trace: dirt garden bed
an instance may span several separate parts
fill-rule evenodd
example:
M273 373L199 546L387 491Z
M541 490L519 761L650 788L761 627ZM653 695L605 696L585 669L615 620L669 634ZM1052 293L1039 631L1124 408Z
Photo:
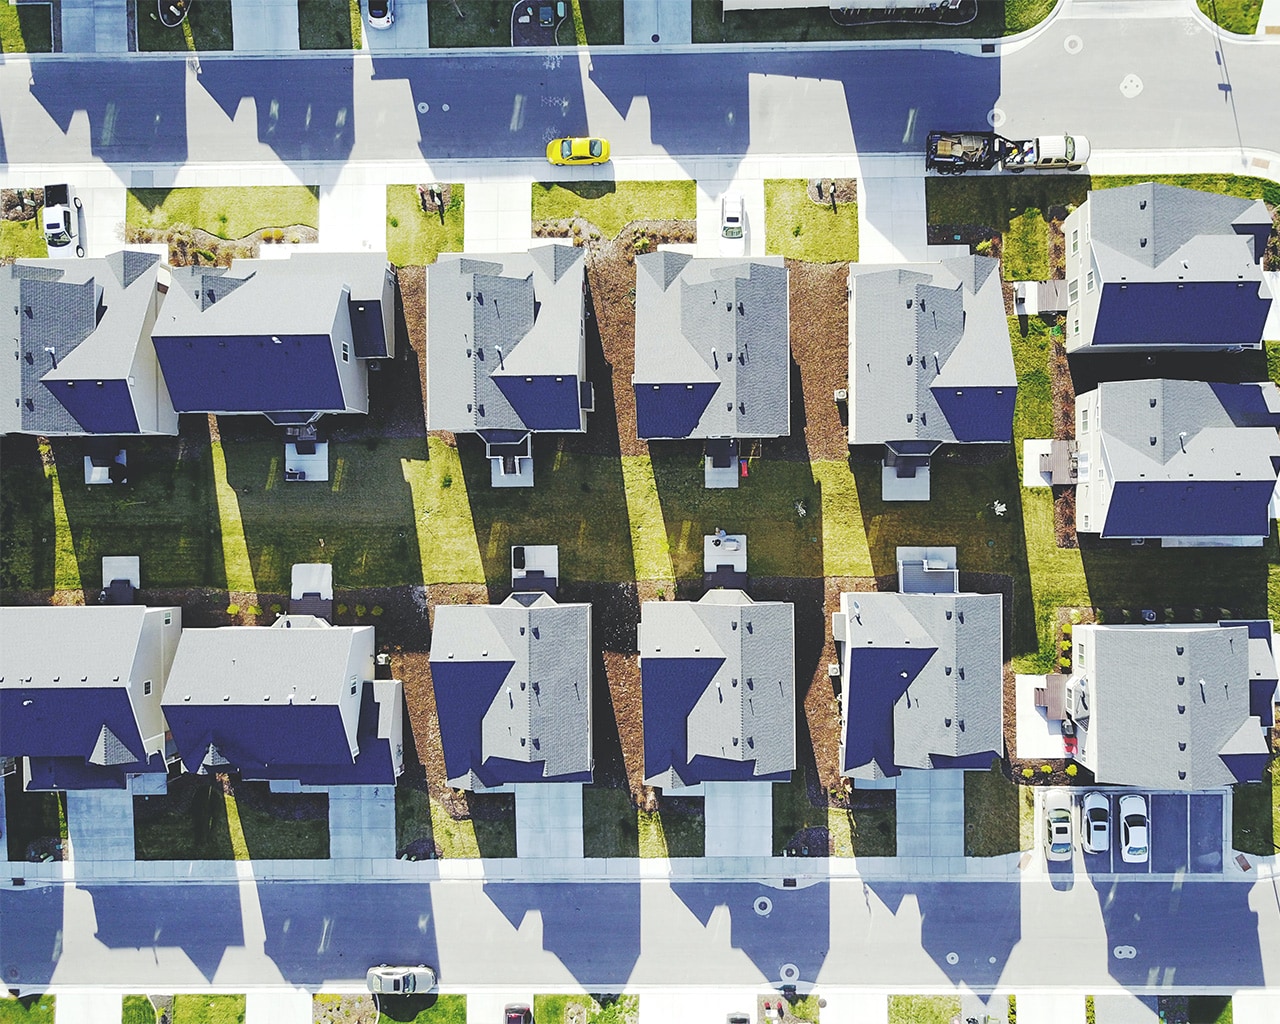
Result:
M175 225L164 229L155 229L132 227L125 232L125 241L131 244L167 243L169 248L168 262L172 266L210 266L229 267L233 259L258 258L261 245L312 243L318 242L318 229L307 225L294 225L259 230L237 239L224 239L203 229L184 225Z

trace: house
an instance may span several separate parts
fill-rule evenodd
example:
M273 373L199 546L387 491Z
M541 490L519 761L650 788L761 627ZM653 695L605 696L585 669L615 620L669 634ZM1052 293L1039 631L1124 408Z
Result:
M185 630L162 702L172 735L187 772L236 771L246 781L290 782L316 786L393 784L403 769L402 686L398 680L375 679L373 626L337 627L311 615L282 615L270 627L242 626Z
M153 330L153 343L175 407L179 413L262 414L278 425L306 425L326 413L364 413L368 411L368 370L376 361L393 357L396 279L384 253L335 253L295 252L287 259L234 260L230 267L177 267Z
M788 602L755 601L739 589L708 590L698 601L647 601L642 604L639 632L645 784L673 791L697 786L705 782L788 781L796 765L794 606Z
M1269 507L1280 467L1280 392L1274 383L1228 384L1173 380L1108 381L1076 399L1076 532L1110 538L1158 538L1166 546L1260 546L1272 529Z
M851 265L848 286L849 319L848 436L849 445L884 445L882 483L884 500L928 500L931 458L942 444L1011 443L1017 384L997 260L969 255L927 264Z
M1259 348L1272 298L1262 275L1261 259L1273 224L1264 202L1146 182L1113 189L1090 190L1086 201L1065 220L1067 296L1066 351L1143 351Z
M559 604L543 591L515 592L498 606L442 605L436 608L429 660L449 786L466 790L494 789L512 784L552 782L590 783L593 769L591 724L592 648L590 604Z
M427 428L477 434L485 441L493 486L533 486L532 435L540 432L583 433L595 402L586 371L585 311L586 295L585 250L558 244L535 247L527 252L490 255L443 254L427 270Z
M958 768L986 769L1003 754L1002 595L959 592L953 549L899 549L899 592L841 593L840 609L832 618L832 631L840 655L842 723L840 765L842 775L863 781L898 776L903 769Z
M109 606L66 606L0 607L0 758L25 758L24 783L28 790L125 789L132 775L165 774L165 722L161 704L183 627L180 607Z
M0 434L23 433L47 436L80 435L177 434L177 417L151 343L151 333L161 298L158 288L161 263L155 254L121 251L102 258L76 260L24 259L0 268L0 316L12 341L13 357L0 360Z
M1278 675L1270 620L1173 625L1075 625L1072 632L1072 674L1047 677L1038 701L1052 721L1059 720L1071 755L1101 783L1167 790L1201 790L1260 780L1271 757L1266 732L1272 727Z
M636 256L635 366L633 376L638 436L646 440L686 438L706 440L707 486L738 486L738 440L786 436L790 431L790 374L788 272L781 257L748 259L696 258L676 251L664 250Z

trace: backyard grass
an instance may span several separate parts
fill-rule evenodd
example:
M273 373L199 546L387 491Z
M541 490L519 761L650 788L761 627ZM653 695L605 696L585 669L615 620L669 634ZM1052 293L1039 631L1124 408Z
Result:
M286 185L282 186L242 186L129 189L126 195L126 228L161 230L181 225L198 228L224 239L243 238L264 228L303 225L319 229L319 190L317 186Z
M1042 281L1052 278L1049 262L1049 225L1041 211L1034 208L1027 208L1023 213L1010 219L1009 226L1004 234L1001 264L1004 278L1013 281Z
M697 809L688 813L670 808L654 812L638 811L639 856L643 858L657 858L698 857L704 856L705 822L700 799L682 798L682 803L689 804L697 802Z
M920 21L898 24L875 24L853 27L838 26L826 9L744 10L724 12L720 0L692 0L692 38L694 43L743 42L794 42L873 39L960 38L990 38L1020 32L1035 26L1052 11L1056 0L981 0L976 19L966 25L942 26Z
M858 261L858 212L856 203L839 203L834 211L829 204L818 204L808 198L806 179L767 179L764 183L765 207L765 235L768 253L818 263Z
M157 1015L154 1007L146 995L124 995L122 1001L122 1007L121 1024L156 1024Z
M155 5L139 0L136 18L138 50L143 52L160 51L227 51L233 49L232 0L204 0L192 5L187 17L178 28L166 28L159 20Z
M244 1024L246 1000L244 995L179 994L174 996L172 1020L173 1024Z
M692 181L618 181L593 180L574 182L533 182L531 190L532 222L563 220L580 217L594 225L605 238L612 239L630 222L639 220L696 219L696 183Z
M23 792L21 772L4 778L5 796L5 835L9 860L19 862L26 861L29 843L39 842L42 851L59 842L65 844L68 837L64 794L55 792Z
M1273 759L1264 772L1262 781L1232 786L1233 848L1241 852L1261 856L1270 856L1280 853L1280 762Z
M584 857L592 858L639 857L639 832L637 812L626 790L609 787L584 786L583 791L583 835Z
M1256 32L1263 0L1197 0L1198 7L1207 16L1223 28L1231 32L1252 36Z
M464 185L450 184L450 199L442 221L437 211L423 212L414 184L387 186L387 218L386 241L389 260L397 266L420 266L435 262L441 252L463 252L464 208Z
M0 219L0 259L33 258L45 258L49 254L37 218L25 221L11 221ZM14 6L0 5L0 17L6 11L25 10L27 5Z
M628 994L582 993L569 995L553 994L535 994L532 1007L535 1020L540 1024L569 1024L574 1021L590 1024L637 1024L639 1007L639 995Z
M37 997L13 998L0 998L0 1024L53 1024L55 1017L56 998L50 994Z
M0 5L0 53L46 53L52 51L52 5L44 3Z
M1007 778L1001 769L1001 762L996 761L988 772L964 771L965 857L990 857L1016 852L1021 848L1019 825L1019 786Z
M448 995L432 993L422 996L384 997L381 1003L381 1011L378 1019L380 1024L404 1024L408 1022L415 1024L467 1024L467 998L465 994L454 994Z
M362 37L362 20L359 0L297 0L300 48L304 50L329 49L360 49Z
M955 996L891 995L888 998L888 1024L950 1024L951 1020L960 1013L960 998Z

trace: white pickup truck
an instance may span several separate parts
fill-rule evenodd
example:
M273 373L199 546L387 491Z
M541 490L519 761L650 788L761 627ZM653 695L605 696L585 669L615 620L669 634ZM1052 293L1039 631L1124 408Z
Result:
M942 174L961 174L969 170L991 170L997 168L1016 174L1028 169L1078 171L1090 157L1090 144L1083 135L1052 135L1023 140L1009 140L993 132L961 132L937 131L929 133L926 152L926 168Z
M45 185L44 192L44 206L41 212L41 221L46 242L50 250L50 255L61 255L57 250L66 250L73 246L77 258L86 255L80 238L79 215L83 203L68 184Z

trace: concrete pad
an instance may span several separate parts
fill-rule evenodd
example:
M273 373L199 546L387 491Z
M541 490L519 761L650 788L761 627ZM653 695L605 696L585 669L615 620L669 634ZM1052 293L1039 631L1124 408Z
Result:
M386 251L386 185L376 183L340 183L322 188L319 200L319 250L329 252Z
M709 782L704 782L705 857L770 857L772 853L772 783L748 781L732 782Z
M886 502L893 501L928 501L930 497L930 483L931 467L926 466L918 467L913 477L898 477L896 467L882 466L882 500Z
M369 28L366 0L362 0L361 5L363 48L374 53L392 53L405 50L426 50L429 45L429 26L426 0L395 0L395 21L389 29L382 30Z
M72 859L77 862L77 869L83 864L104 861L134 861L134 827L132 794L126 790L100 790L70 791L66 793L67 824Z
M72 1021L76 1024L119 1024L122 1012L122 995L118 992L89 989L61 987L57 990L56 1001L57 1020Z
M1041 472L1039 468L1040 456L1049 453L1052 447L1052 439L1024 439L1023 446L1023 475L1022 486L1026 488L1050 487L1051 474L1047 472Z
M1266 340L1280 340L1280 301L1273 301L1270 307L1267 319L1265 323L1262 337ZM1274 300L1280 300L1280 271L1263 271L1262 276L1267 288ZM1266 0L1267 3L1272 3L1276 5L1276 29L1280 30L1280 0Z
M545 858L581 859L583 855L582 783L522 783L515 785L516 845L518 858Z
M313 1017L313 1003L311 993L303 989L255 989L250 987L246 994L246 1005L245 1024L311 1024ZM61 996L59 996L59 1010L61 1010Z
M1049 721L1044 711L1035 705L1035 690L1044 676L1017 675L1015 682L1015 744L1016 756L1020 758L1045 759L1066 757L1066 751L1060 723Z
M624 5L624 44L629 45L669 45L688 44L692 42L691 7L687 0L629 0Z
M531 181L468 182L464 204L464 251L471 253L493 253L527 251L531 243Z
M1280 1019L1280 994L1273 992L1241 989L1232 995L1232 1017L1234 1024L1271 1024ZM1277 21L1280 22L1280 10L1277 10Z
M1017 1007L1019 1020L1032 1024L1085 1024L1085 996L1081 995L1034 991L1017 993Z
M366 786L343 786L329 788L329 814L330 860L362 858L393 858L395 854L395 820L393 787Z
M854 1022L854 1024L888 1024L888 995L883 992L844 989L838 991L826 990L825 995L827 1004L823 1009L823 1015L827 1020Z
M532 1007L534 995L532 991L525 991L505 988L492 992L477 988L468 991L466 1000L467 1024L494 1024L503 1020L503 1012L506 1005L514 1003L523 1003Z
M232 0L233 48L238 51L297 53L299 44L298 10L296 0Z
M672 1024L676 1022L723 1022L729 1013L744 1011L754 1022L757 1018L756 1010L759 994L755 988L701 985L685 987L668 987L645 991L639 1001L639 1024Z
M1096 1024L1159 1024L1160 1019L1157 1009L1157 996L1137 997L1126 992L1100 994L1094 996L1095 1020Z

